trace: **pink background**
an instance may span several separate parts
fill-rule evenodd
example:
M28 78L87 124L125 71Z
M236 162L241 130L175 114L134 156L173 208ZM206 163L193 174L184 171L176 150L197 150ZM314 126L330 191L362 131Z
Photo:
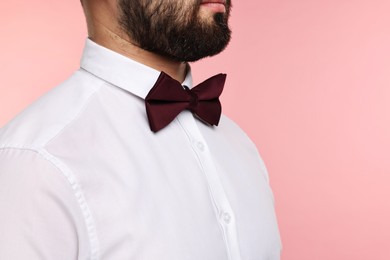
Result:
M224 112L238 122L256 143L268 167L276 202L276 207L284 248L282 260L390 260L390 72L390 2L383 0L311 0L279 1L248 0L235 2L232 17L233 39L228 49L219 56L193 65L194 75L199 80L218 72L228 72L228 82L223 96ZM0 6L0 105L0 127L35 99L65 79L77 68L86 33L84 18L78 1L21 0L17 2L3 0Z

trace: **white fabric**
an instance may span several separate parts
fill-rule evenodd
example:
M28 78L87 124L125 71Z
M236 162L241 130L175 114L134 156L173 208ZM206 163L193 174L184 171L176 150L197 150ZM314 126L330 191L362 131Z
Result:
M223 115L219 127L209 127L193 117L190 112L184 111L169 125L157 133L151 131L148 124L143 99L158 77L159 72L122 56L87 39L80 68L66 81L42 97L0 130L0 259L8 260L35 259L60 260L82 259L125 260L280 260L281 244L274 209L273 195L269 185L267 171L254 145L238 126ZM190 72L183 84L192 87Z

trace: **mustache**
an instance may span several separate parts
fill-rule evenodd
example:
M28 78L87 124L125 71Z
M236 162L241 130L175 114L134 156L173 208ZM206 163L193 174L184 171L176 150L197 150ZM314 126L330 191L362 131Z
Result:
M156 0L145 0L144 3L144 7L152 7L155 9L160 9L165 3L166 5L166 1L163 0L158 3L156 3ZM193 0L193 3L188 3L188 5L192 5L193 10L199 10L203 2L205 2L205 0ZM232 5L232 1L230 0L226 0L226 6L229 10Z

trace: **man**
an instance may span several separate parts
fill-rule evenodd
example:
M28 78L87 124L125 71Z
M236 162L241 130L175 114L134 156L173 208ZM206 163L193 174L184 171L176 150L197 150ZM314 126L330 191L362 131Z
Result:
M45 95L0 130L0 259L47 259L54 260L88 259L114 260L118 259L179 260L275 260L280 258L280 239L266 170L252 142L234 123L224 116L220 117L219 97L226 75L220 74L198 86L192 86L191 73L188 63L221 52L229 42L230 36L228 21L231 5L229 0L82 0L89 34L79 69L68 80Z

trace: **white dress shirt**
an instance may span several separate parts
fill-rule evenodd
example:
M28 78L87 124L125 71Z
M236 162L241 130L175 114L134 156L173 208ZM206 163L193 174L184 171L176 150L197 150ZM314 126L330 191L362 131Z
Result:
M65 82L48 92L0 130L0 260L85 260L280 260L281 243L274 208L274 203L266 169L254 145L243 131L224 115L218 127L207 126L198 120L188 110L183 112L168 126L156 133L152 132L149 127L143 100L161 73L101 46L87 39L80 68ZM183 84L192 88L190 72Z

